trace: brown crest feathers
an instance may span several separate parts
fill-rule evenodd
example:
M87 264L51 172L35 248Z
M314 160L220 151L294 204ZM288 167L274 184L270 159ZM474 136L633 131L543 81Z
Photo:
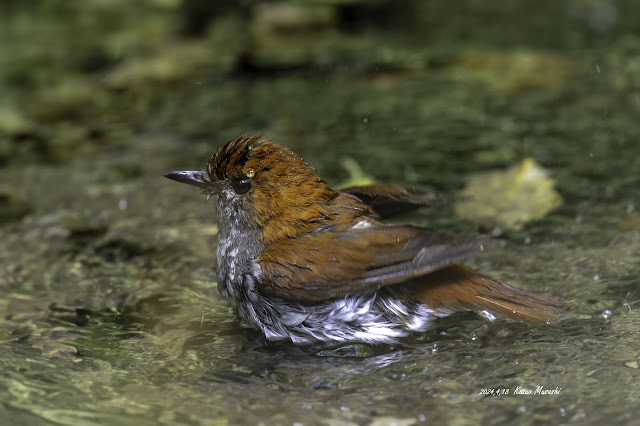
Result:
M250 154L254 146L266 141L261 141L262 134L249 137L245 133L234 140L228 142L211 157L207 165L207 172L211 181L224 180L240 172L248 160Z

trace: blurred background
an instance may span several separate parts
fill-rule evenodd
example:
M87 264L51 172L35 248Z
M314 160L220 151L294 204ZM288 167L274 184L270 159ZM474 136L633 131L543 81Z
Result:
M313 1L99 0L0 0L0 379L0 418L12 424L418 424L423 422L504 424L631 423L638 417L639 386L640 216L637 212L640 182L640 4L635 0L456 0L317 0ZM564 300L568 311L558 327L541 328L500 320L491 323L472 317L388 348L359 345L300 349L288 345L264 346L254 333L241 327L215 288L216 223L212 208L197 191L162 178L164 171L201 168L219 146L243 133L261 133L297 151L332 186L381 182L435 192L451 202L404 217L402 221L458 233L490 233L498 246L470 264L509 283ZM512 395L517 386L534 390L562 388L558 396ZM486 400L479 392L486 388L511 388L511 396Z

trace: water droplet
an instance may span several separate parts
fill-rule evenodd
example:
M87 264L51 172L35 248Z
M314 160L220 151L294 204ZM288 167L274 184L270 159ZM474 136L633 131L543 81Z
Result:
M608 309L605 309L601 314L603 318L607 319L611 317L612 315L612 311Z

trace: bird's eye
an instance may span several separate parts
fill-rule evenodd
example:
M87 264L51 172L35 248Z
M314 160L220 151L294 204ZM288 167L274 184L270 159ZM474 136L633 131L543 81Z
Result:
M234 176L231 180L231 185L234 191L238 194L242 194L246 193L251 189L252 185L251 179L246 176Z

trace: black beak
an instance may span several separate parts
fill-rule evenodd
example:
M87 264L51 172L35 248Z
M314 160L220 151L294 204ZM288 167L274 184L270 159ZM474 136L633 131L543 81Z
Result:
M175 181L192 185L197 186L201 188L209 188L211 183L204 179L203 171L173 171L164 174L164 177L168 178Z

